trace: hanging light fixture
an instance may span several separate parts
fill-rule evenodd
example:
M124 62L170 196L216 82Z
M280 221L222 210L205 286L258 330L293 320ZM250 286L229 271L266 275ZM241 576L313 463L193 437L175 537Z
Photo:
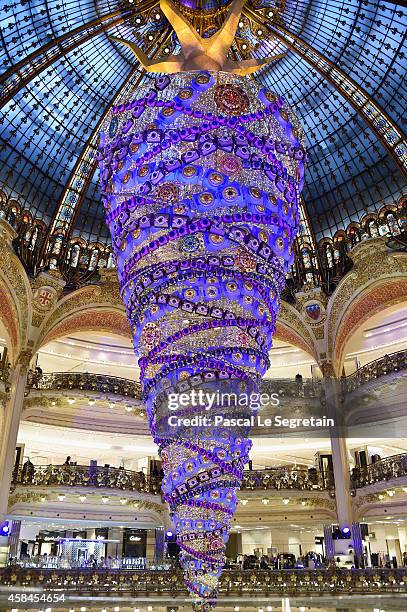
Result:
M239 2L233 1L227 18L234 24L223 33L226 40L200 39L195 30L191 35L196 50L190 54L188 24L167 0L162 0L160 7L175 28L183 50L181 55L154 64L146 60L135 44L124 41L150 70L162 73L180 70L176 75L162 74L112 109L102 128L99 153L103 199L117 262L120 290L134 334L133 341L139 357L143 390L151 432L159 448L164 474L162 485L164 499L168 502L181 552L180 561L195 610L211 610L225 558L225 550L250 447L250 422L235 428L201 424L193 427L182 424L185 417L209 415L201 403L192 406L192 390L257 393L262 377L269 366L269 353L285 277L293 260L292 244L299 224L299 197L304 175L304 141L298 120L282 98L240 75L254 71L263 62L244 60L238 65L226 59L240 17ZM227 407L217 398L213 415L248 417L247 411L236 405ZM172 399L188 391L190 400L176 410L182 421L173 427L169 419Z

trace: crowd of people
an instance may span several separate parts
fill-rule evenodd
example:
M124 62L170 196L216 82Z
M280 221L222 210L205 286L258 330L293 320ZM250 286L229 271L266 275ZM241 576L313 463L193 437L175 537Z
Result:
M302 568L312 569L325 568L326 566L324 557L320 554L315 552L308 552L307 554L297 557L291 553L279 553L272 556L266 555L257 556L253 554L247 554L241 555L237 558L236 563L227 563L226 567L233 568L238 568L244 570L254 570L295 569L304 569Z

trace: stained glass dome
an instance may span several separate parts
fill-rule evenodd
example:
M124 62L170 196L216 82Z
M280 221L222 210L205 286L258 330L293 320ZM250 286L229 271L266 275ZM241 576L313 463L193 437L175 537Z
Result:
M1 21L2 50L1 101L1 190L53 229L62 227L67 234L105 243L109 242L99 190L96 154L98 129L112 104L127 91L150 78L138 64L130 50L109 38L115 36L135 41L153 59L178 50L179 44L171 27L154 0L4 0ZM401 122L405 106L406 8L393 2L342 0L279 0L250 0L246 3L231 52L232 59L261 58L285 51L285 56L263 69L253 77L284 96L297 113L305 131L310 159L303 196L304 202L316 239L330 235L366 214L398 199L405 188L406 147ZM203 36L211 36L220 25L228 4L220 0L183 0L177 4Z

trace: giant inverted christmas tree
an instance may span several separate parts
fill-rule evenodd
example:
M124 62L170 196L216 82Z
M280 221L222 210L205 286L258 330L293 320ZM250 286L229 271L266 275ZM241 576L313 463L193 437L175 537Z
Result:
M117 262L120 288L134 336L151 430L159 449L165 474L162 488L174 521L186 583L197 609L210 609L214 602L243 470L251 444L246 426L216 427L207 422L202 426L169 426L169 399L198 388L215 392L223 389L249 393L256 390L269 364L268 356L285 276L292 261L292 243L298 228L299 195L304 175L304 152L301 130L295 117L282 98L260 87L254 79L246 76L261 64L251 60L237 64L226 59L243 2L234 2L221 30L211 39L202 40L174 7L164 0L160 6L174 27L182 47L182 55L152 64L133 43L127 43L149 71L162 73L112 110L101 133L100 159L103 199ZM211 410L236 416L244 412L236 405L225 406L218 398ZM204 413L203 405L184 405L176 414L184 418Z

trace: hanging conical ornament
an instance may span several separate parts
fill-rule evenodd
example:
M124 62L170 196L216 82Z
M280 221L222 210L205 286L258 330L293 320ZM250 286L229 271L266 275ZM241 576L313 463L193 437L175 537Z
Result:
M100 160L103 200L117 263L120 288L133 334L151 431L159 449L165 474L162 489L174 522L185 581L197 610L210 610L215 602L238 491L251 444L248 433L255 417L250 400L269 365L269 352L285 276L293 260L292 245L299 223L299 195L303 180L305 155L301 127L285 102L249 78L219 70L189 70L181 73L161 75L136 91L111 111L101 131Z

